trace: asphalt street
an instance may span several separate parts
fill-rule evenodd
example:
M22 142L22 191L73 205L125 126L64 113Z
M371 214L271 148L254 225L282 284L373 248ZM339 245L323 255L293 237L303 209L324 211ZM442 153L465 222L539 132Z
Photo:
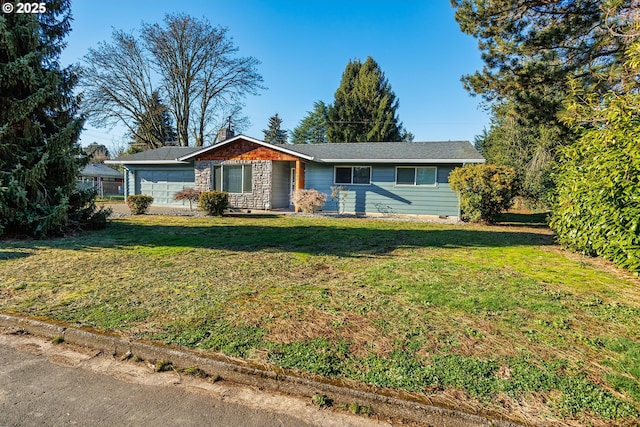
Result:
M294 397L265 393L255 389L219 381L205 380L174 372L156 373L147 363L123 361L93 351L64 344L55 345L44 339L28 335L20 336L2 333L0 339L0 426L193 426L275 426L294 427L317 426L378 426L387 424L371 419L320 409L308 402Z

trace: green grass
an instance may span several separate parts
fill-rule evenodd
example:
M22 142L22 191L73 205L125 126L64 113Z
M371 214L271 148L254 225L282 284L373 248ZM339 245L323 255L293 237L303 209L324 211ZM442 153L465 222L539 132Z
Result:
M505 216L506 225L494 227L362 219L303 217L236 217L214 218L139 216L117 219L105 230L57 240L0 242L0 311L46 317L74 325L117 331L127 336L222 353L338 381L346 380L408 392L445 404L462 401L471 410L486 408L535 423L619 424L632 424L640 412L640 301L638 281L600 263L563 252L553 242L550 232L540 224L544 216Z

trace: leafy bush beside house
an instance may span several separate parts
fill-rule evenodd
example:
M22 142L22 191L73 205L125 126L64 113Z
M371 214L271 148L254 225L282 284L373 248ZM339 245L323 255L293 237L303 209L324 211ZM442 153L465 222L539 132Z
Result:
M449 183L452 189L458 193L463 220L473 222L485 222L491 224L496 222L499 214L510 207L517 192L517 176L514 168L487 164L479 164L475 165L468 165L453 170L449 177Z
M153 197L148 195L141 194L139 195L131 195L126 198L126 203L129 208L131 213L135 215L140 215L145 214L150 206L153 202Z
M229 205L227 192L213 191L207 192L202 192L199 197L198 202L200 208L205 211L206 214L210 216L222 216L225 210Z
M301 209L303 213L308 214L317 212L325 204L327 199L327 194L321 193L314 189L296 189L293 195L292 200L295 206Z

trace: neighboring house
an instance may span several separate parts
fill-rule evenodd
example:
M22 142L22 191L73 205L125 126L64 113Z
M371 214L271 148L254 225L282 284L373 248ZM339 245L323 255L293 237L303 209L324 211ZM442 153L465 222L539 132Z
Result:
M449 188L448 176L452 169L468 163L484 163L484 159L470 143L465 141L425 142L394 142L288 145L272 145L242 134L208 147L165 147L132 155L106 163L125 165L125 195L148 194L154 197L154 205L183 205L173 200L173 195L185 188L195 188L203 191L218 190L229 192L230 207L241 209L291 209L291 195L294 189L315 189L328 195L323 211L337 211L337 201L331 199L332 187L340 186L347 192L341 211L348 213L368 214L389 213L459 217L459 203L456 193Z
M124 190L124 178L122 173L115 170L110 167L103 164L88 164L79 172L78 180L81 184L95 188L99 195L104 196L105 194L112 195L123 194Z

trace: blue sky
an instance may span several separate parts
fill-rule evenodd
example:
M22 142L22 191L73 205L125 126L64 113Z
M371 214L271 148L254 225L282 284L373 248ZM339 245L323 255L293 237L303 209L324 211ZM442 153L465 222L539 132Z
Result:
M246 99L245 113L253 125L243 133L261 139L269 118L277 112L282 119L284 129L294 129L318 99L331 104L346 64L353 59L365 60L370 55L378 62L400 102L398 114L406 129L413 133L416 141L457 140L473 140L489 123L488 114L480 107L480 99L471 97L462 87L460 77L481 68L482 64L475 40L460 31L448 0L317 0L183 0L179 1L149 0L72 0L73 26L60 62L64 65L80 62L89 49L101 41L110 41L112 29L131 31L139 30L141 23L161 23L166 13L180 12L199 18L206 18L214 25L226 26L241 56L253 56L261 62L258 69L268 89ZM81 139L83 146L95 141L110 146L123 139L124 129L96 129L87 125Z

